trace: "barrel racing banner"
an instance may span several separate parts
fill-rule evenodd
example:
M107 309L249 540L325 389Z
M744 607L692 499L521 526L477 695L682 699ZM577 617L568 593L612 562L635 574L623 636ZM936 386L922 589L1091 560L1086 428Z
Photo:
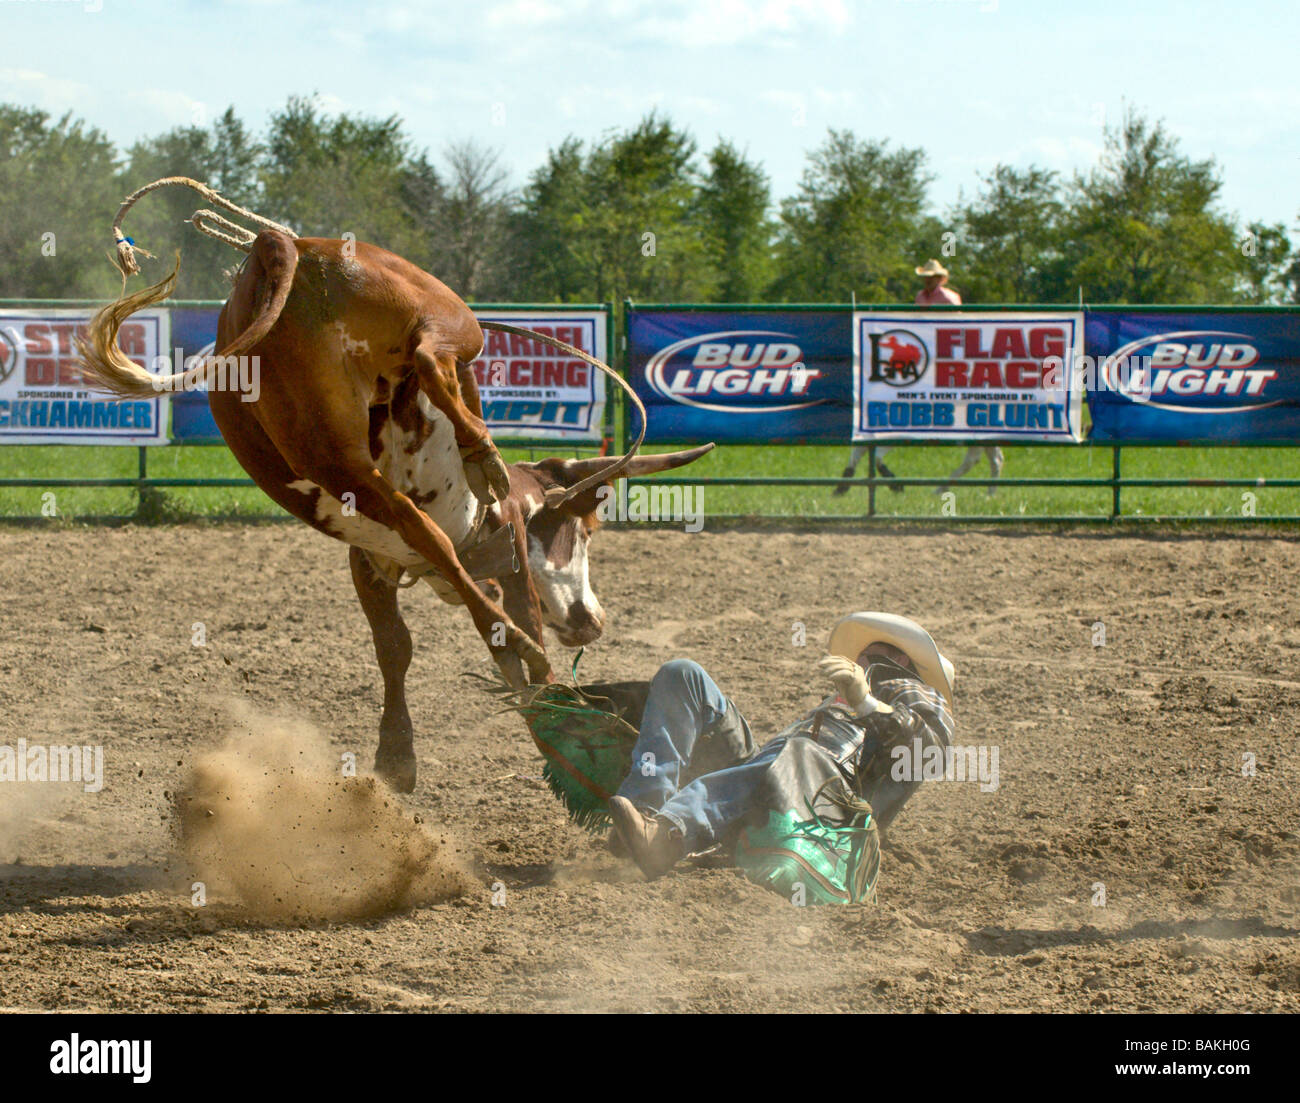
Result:
M1272 443L1300 440L1300 314L1293 312L1134 311L1088 313L1086 334L1087 364L1097 380L1089 389L1092 440Z
M716 441L727 443L774 443L841 442L848 441L853 394L849 312L845 311L701 311L628 308L627 315L627 378L647 409L648 443Z
M166 443L168 405L167 394L110 402L105 393L86 386L75 366L75 336L84 330L94 312L88 309L0 309L0 444L54 444L141 445ZM120 326L119 345L129 359L148 370L158 372L160 360L168 356L170 342L169 319L165 309L139 311Z
M584 362L532 338L484 329L484 351L474 365L485 421L496 439L533 438L599 442L603 438L606 398L606 375ZM474 310L477 317L533 330L579 348L603 362L608 362L607 335L607 313L603 310Z
M1082 440L1082 385L1077 369L1082 349L1083 314L1014 312L856 313L853 318L854 402L853 440L908 439L1019 439L1069 442Z
M597 441L602 440L606 397L604 374L542 342L484 329L484 352L474 365L486 423L495 439L528 438ZM503 321L566 341L602 360L607 360L606 312L601 310L475 310L476 316ZM214 308L175 308L172 333L186 358L213 353L219 311ZM173 401L173 437L178 441L203 442L221 439L204 394L199 391L176 395Z

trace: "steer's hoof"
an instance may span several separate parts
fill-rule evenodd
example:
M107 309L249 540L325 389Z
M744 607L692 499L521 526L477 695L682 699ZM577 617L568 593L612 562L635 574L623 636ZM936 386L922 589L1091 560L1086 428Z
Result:
M506 500L510 492L510 482L508 469L495 448L489 441L485 448L473 449L462 453L463 466L467 482L475 496L486 505Z
M417 776L416 761L414 757L383 756L377 754L375 761L375 774L396 792L408 794L414 791Z
M535 643L526 633L516 628L512 630L507 640L508 654L517 662L521 661L527 666L529 684L542 684L554 681L554 676L548 659L544 650ZM497 664L501 665L500 657Z

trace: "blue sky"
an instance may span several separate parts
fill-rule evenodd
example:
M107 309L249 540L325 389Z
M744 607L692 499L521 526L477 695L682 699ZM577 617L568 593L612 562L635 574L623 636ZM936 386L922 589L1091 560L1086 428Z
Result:
M1104 123L1118 121L1126 101L1165 121L1190 156L1218 158L1225 182L1222 204L1243 217L1285 222L1294 235L1300 207L1300 2L1201 3L1184 0L1093 0L1089 4L1022 0L486 0L472 3L399 0L378 4L291 0L0 0L0 99L80 114L120 144L175 125L208 122L230 103L255 129L292 93L317 93L327 109L402 116L414 141L437 154L448 141L472 137L500 150L516 185L567 135L589 138L631 123L656 106L690 128L704 148L727 135L766 167L778 197L794 191L808 151L831 126L926 149L930 155L932 207L939 213L996 163L1039 164L1068 173L1096 160Z

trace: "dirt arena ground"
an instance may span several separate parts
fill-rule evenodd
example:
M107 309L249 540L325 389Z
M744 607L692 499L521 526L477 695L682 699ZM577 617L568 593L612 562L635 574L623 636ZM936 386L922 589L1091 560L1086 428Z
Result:
M130 529L0 529L0 742L103 743L108 782L96 795L45 785L37 798L0 785L0 1009L482 1011L1300 1011L1300 600L1300 539L1280 533L924 532L600 532L593 546L594 583L609 615L606 638L586 653L585 679L646 678L669 657L701 660L762 732L771 733L822 695L813 668L832 620L860 607L904 611L925 623L956 662L958 742L999 747L1000 788L987 794L968 782L924 785L895 826L874 907L797 908L727 869L684 866L651 885L567 820L540 780L540 761L520 724L462 675L491 666L467 619L422 588L403 595L417 650L409 681L421 776L409 806L462 841L484 884L470 896L364 923L263 924L226 899L190 905L190 872L173 851L167 800L193 758L216 739L229 700L310 720L369 767L382 699L368 632L349 585L344 549L297 525ZM190 646L196 622L206 626L207 648ZM808 626L808 646L793 646L796 621ZM490 883L504 885L504 906L492 906Z

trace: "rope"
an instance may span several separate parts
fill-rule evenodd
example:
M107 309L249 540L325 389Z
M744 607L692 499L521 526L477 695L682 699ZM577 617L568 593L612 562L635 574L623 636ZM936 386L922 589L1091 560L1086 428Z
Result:
M811 800L804 800L811 819L795 822L794 829L813 837L821 836L834 850L841 850L840 837L847 837L850 849L846 859L846 885L853 903L861 903L873 894L875 877L878 873L878 864L874 871L864 865L879 855L868 852L867 843L875 828L872 809L866 801L854 796L846 796L833 792L827 793L828 787L844 784L842 778L832 777L819 788ZM826 823L816 812L814 806L824 795L829 802L843 810L850 818L842 827Z
M162 178L142 187L129 195L122 203L113 222L112 230L116 249L116 261L124 276L137 274L140 270L134 255L137 251L150 258L153 256L122 233L121 224L129 210L144 196L167 186L184 186L196 191L207 201L227 211L267 229L279 230L293 237L297 236L291 229L229 201L207 185L186 177ZM190 220L200 231L246 252L255 236L211 211L199 210ZM221 223L220 227L205 225L209 220Z
M246 252L251 252L251 247L256 235L250 231L231 222L213 211L202 209L195 212L188 221L197 229L208 236Z

